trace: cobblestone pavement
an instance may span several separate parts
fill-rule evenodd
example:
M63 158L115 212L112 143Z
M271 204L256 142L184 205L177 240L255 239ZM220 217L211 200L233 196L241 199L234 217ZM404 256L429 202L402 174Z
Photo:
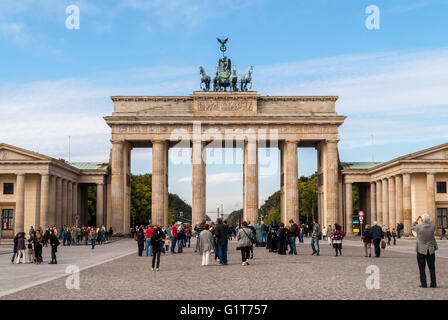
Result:
M159 272L151 271L151 258L137 256L137 247L135 241L128 239L119 241L121 246L134 250L132 254L85 270L80 272L80 289L66 289L66 277L48 282L2 297L2 299L207 299L215 300L224 299L445 299L448 295L448 259L437 257L436 264L438 289L419 288L419 279L415 251L411 254L386 249L380 258L365 258L359 242L351 241L344 243L342 256L336 257L326 241L321 241L321 253L320 257L312 256L310 247L308 243L298 245L299 256L283 256L269 252L264 248L255 248L254 257L250 266L242 266L240 252L235 249L237 243L231 242L229 246L229 266L220 266L211 259L213 266L201 267L201 258L191 247L180 254L161 256L161 268ZM378 266L380 273L380 289L366 289L367 269L369 265ZM415 242L403 242L399 242L400 247L415 248ZM50 268L53 266L42 265L37 268ZM12 266L30 268L33 266Z
M97 245L93 251L90 246L81 245L77 246L59 246L57 255L58 265L47 265L51 258L50 247L43 248L43 263L39 265L33 264L11 264L12 250L12 244L9 249L9 253L0 255L0 298L5 295L62 277L65 277L66 268L71 265L76 265L81 270L133 253L134 249L130 240L120 240L101 245Z

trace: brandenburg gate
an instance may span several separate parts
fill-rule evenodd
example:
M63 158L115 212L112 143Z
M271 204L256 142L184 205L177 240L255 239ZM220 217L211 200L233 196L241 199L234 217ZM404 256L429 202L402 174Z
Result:
M299 213L298 168L298 147L315 147L318 152L318 220L326 225L342 221L342 202L338 174L338 128L346 117L336 114L335 103L338 97L330 96L260 96L256 91L251 91L253 66L249 67L246 74L238 80L236 69L225 55L227 40L218 39L223 57L219 59L213 79L205 73L205 69L200 67L202 91L195 91L191 96L113 96L114 112L104 118L112 130L111 171L110 185L107 189L110 209L106 222L118 233L128 233L130 225L130 174L131 152L132 148L152 148L152 200L151 215L152 223L164 226L168 226L168 148L192 148L192 224L199 222L206 218L206 148L243 148L243 219L254 224L258 222L258 147L280 148L281 194L281 219L285 224L291 219L298 223ZM209 88L213 80L213 89Z
M216 92L198 91L189 96L178 97L134 96L113 96L114 113L104 118L112 130L111 173L110 200L111 198L110 224L116 232L127 233L130 225L130 172L131 152L132 148L152 148L152 223L168 226L168 149L174 147L192 147L192 224L205 219L206 211L206 162L204 149L211 143L216 147L217 136L225 146L240 146L244 149L243 182L244 220L254 223L258 220L258 149L260 145L268 147L278 146L280 151L281 189L281 213L282 223L291 220L298 221L299 211L298 172L298 147L314 147L318 150L319 218L326 225L341 221L338 194L338 128L346 118L335 113L335 102L338 97L328 96L261 96L252 91L238 92Z

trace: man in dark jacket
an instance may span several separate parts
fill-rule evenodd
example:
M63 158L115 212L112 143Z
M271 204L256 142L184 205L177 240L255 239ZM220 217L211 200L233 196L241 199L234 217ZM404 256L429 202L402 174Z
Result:
M57 250L57 248L60 243L57 236L54 232L57 232L55 231L50 231L50 237L51 255L52 259L50 263L48 264L57 264L56 254Z
M299 232L299 230L297 225L292 219L290 220L289 221L290 227L288 231L288 238L290 249L289 253L290 255L292 254L297 255L296 242L296 237L298 236Z
M384 234L381 227L377 225L377 223L378 222L374 221L374 225L371 230L371 237L374 245L375 251L375 257L380 257L381 252L380 245L381 241L384 237Z
M16 257L18 249L18 235L17 233L13 240L14 245L13 248L13 255L11 259L11 263L14 263L14 261Z
M220 261L220 265L227 265L227 260L228 238L228 225L224 224L222 219L220 218L218 219L217 220L217 225L215 229L216 240L217 250L217 255Z

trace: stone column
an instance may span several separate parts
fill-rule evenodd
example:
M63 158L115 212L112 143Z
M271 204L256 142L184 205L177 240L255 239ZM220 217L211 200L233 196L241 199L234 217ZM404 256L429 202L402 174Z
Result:
M60 233L61 230L62 224L62 180L60 177L56 177L56 214L55 225L58 229Z
M398 176L395 176L396 199L396 224L399 223L403 223L403 180L401 175L396 175Z
M345 191L346 205L345 209L346 213L345 218L346 218L345 233L349 235L353 234L353 208L352 187L352 183L345 183Z
M112 164L111 173L111 226L114 233L123 233L123 225L124 195L123 165L123 141L112 141L112 152L111 159ZM154 196L154 189L153 191L153 198Z
M166 192L165 185L165 157L167 146L166 141L153 141L152 150L152 196L151 219L153 224L163 225L164 221L164 212L165 208L164 204L165 190Z
M389 196L388 189L388 182L387 178L384 178L382 181L382 201L383 221L383 225L386 225L387 228L389 224L389 199L388 194Z
M41 225L44 230L49 226L49 196L50 182L50 178L49 174L43 174L41 175L40 202L40 227Z
M411 224L412 216L411 212L412 208L411 199L411 175L410 173L407 173L403 174L403 215L404 231L404 235L408 235L411 234Z
M285 141L282 145L281 153L282 171L281 175L282 179L281 206L281 218L283 223L287 224L290 219L297 223L299 216L298 187L298 169L297 146L297 141Z
M206 161L205 142L199 141L193 141L192 150L192 227L194 227L196 223L200 222L205 219L206 215Z
M47 226L51 227L56 225L56 178L54 175L50 175L50 185L49 190L50 188L49 196L50 200L49 201L49 225Z
M431 222L436 224L437 227L436 215L435 194L435 174L433 173L429 173L429 171L426 175L427 179L427 212L430 217Z
M80 215L79 214L78 209L78 183L74 182L73 183L73 188L72 186L73 191L73 195L72 196L73 200L72 201L73 205L72 212L72 220L75 225L76 225L76 216ZM78 220L78 222L78 227L80 224Z
M168 226L168 221L169 221L168 217L169 205L168 181L168 168L169 164L168 160L169 156L169 144L167 141L167 146L165 151L164 160L164 193L163 191L164 199L163 222L163 226Z
M68 198L67 189L68 181L65 179L63 179L62 182L62 207L61 209L62 213L61 220L62 226L67 225L67 217L68 211L67 213L68 207Z
M96 211L96 226L97 228L101 228L104 223L104 185L103 183L99 183L98 185L97 183L97 192Z
M256 225L258 221L258 146L257 141L253 141L249 140L244 142L244 154L243 177L243 197L244 201L243 210L243 220L249 222L253 225Z
M396 205L395 200L396 202L395 187L395 181L394 177L389 177L388 180L388 188L389 208L389 222L388 224L391 229L396 227Z
M336 222L343 223L338 221L337 222L338 212L338 165L339 165L337 144L338 140L327 140L326 145L326 156L327 178L324 182L326 185L326 200L327 206L326 208L327 224L331 224L333 227Z
M68 181L67 186L67 224L70 225L74 225L74 220L72 220L73 216L73 183L70 181Z
M16 201L15 224L14 233L23 232L24 232L24 223L25 213L24 209L25 201L25 175L23 174L17 174L16 185Z
M376 187L375 182L371 182L370 185L370 206L369 219L369 223L372 227L374 221L377 221L376 206Z
M380 180L376 181L376 193L377 199L376 203L377 215L377 221L378 225L382 227L383 223L383 219L382 200L382 182L383 181Z

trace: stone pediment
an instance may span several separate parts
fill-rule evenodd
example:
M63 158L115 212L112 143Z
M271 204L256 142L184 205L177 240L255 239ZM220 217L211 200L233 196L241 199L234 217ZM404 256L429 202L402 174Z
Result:
M2 143L0 146L0 162L3 161L48 161L52 159L40 154L23 149L13 146Z
M444 144L435 147L420 151L416 153L411 154L405 157L405 160L448 160L448 144Z

